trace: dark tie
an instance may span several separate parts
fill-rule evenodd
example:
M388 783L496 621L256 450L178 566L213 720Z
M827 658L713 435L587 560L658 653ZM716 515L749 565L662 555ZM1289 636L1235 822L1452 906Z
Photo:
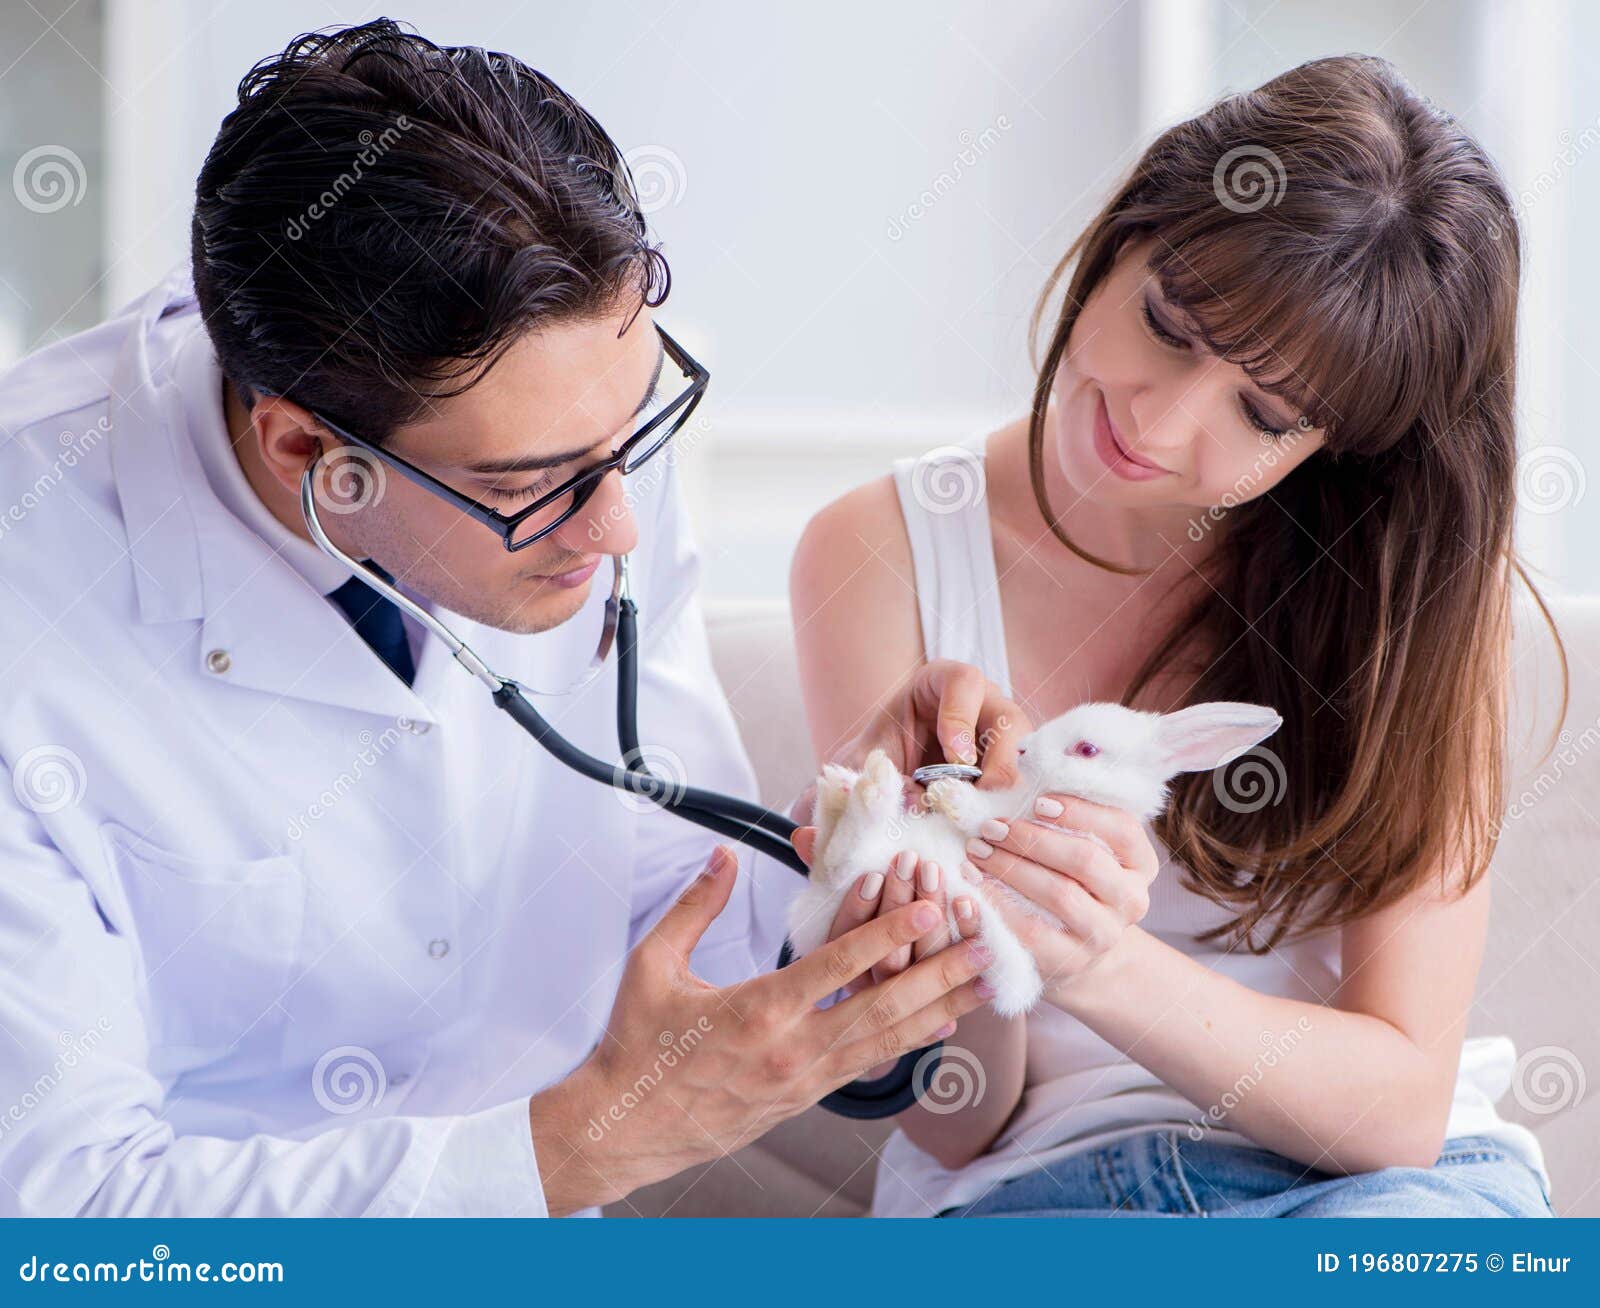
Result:
M400 611L395 604L359 579L353 577L329 594L328 598L342 610L361 637L394 673L409 686L413 682L415 671L412 655ZM392 584L391 576L375 565L367 564L381 577Z

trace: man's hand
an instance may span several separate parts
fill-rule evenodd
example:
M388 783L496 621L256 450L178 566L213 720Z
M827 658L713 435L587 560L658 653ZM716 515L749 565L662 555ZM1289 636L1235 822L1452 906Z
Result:
M738 866L731 852L719 847L704 872L630 955L604 1038L589 1059L566 1080L530 1100L530 1121L547 1204L552 1216L620 1198L642 1185L676 1174L686 1167L731 1152L876 1066L950 1033L956 1019L982 1003L973 981L988 959L970 943L934 954L822 1011L815 1005L934 930L939 912L929 903L910 904L848 932L786 968L722 990L711 986L689 971L689 955L728 901Z

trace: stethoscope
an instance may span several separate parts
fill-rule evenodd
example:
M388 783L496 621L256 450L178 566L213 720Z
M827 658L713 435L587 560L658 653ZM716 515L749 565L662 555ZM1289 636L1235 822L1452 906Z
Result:
M579 677L565 688L533 693L555 695L571 694L596 678L614 647L618 662L617 732L622 764L607 763L572 744L542 716L515 680L498 675L457 635L376 571L344 552L328 537L318 517L314 477L320 458L303 472L300 489L301 511L312 539L321 550L440 639L457 662L488 688L495 703L562 764L593 780L639 796L695 824L758 851L804 876L809 871L790 843L798 824L785 815L747 800L665 779L650 771L637 735L637 608L629 590L629 556L615 555L612 588L606 602L596 651ZM911 1106L928 1086L938 1064L938 1044L904 1055L886 1076L845 1086L819 1101L830 1111L849 1118L870 1119L892 1116ZM787 941L777 962L780 969L792 960Z

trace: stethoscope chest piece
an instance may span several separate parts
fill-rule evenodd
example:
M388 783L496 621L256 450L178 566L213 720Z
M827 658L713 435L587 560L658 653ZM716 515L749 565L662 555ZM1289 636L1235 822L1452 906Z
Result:
M950 763L926 765L918 768L912 773L911 780L918 784L926 786L934 781L951 778L973 782L982 776L982 769L976 766Z

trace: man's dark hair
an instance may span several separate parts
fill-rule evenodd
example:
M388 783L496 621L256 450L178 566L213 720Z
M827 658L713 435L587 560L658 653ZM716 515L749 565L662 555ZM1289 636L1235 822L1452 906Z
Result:
M195 291L222 369L250 403L260 393L285 396L375 441L424 415L430 399L458 394L527 330L663 301L670 281L665 259L649 237L631 177L616 145L590 114L547 78L507 55L470 47L441 47L382 19L342 30L304 34L248 72L199 174L191 236Z

